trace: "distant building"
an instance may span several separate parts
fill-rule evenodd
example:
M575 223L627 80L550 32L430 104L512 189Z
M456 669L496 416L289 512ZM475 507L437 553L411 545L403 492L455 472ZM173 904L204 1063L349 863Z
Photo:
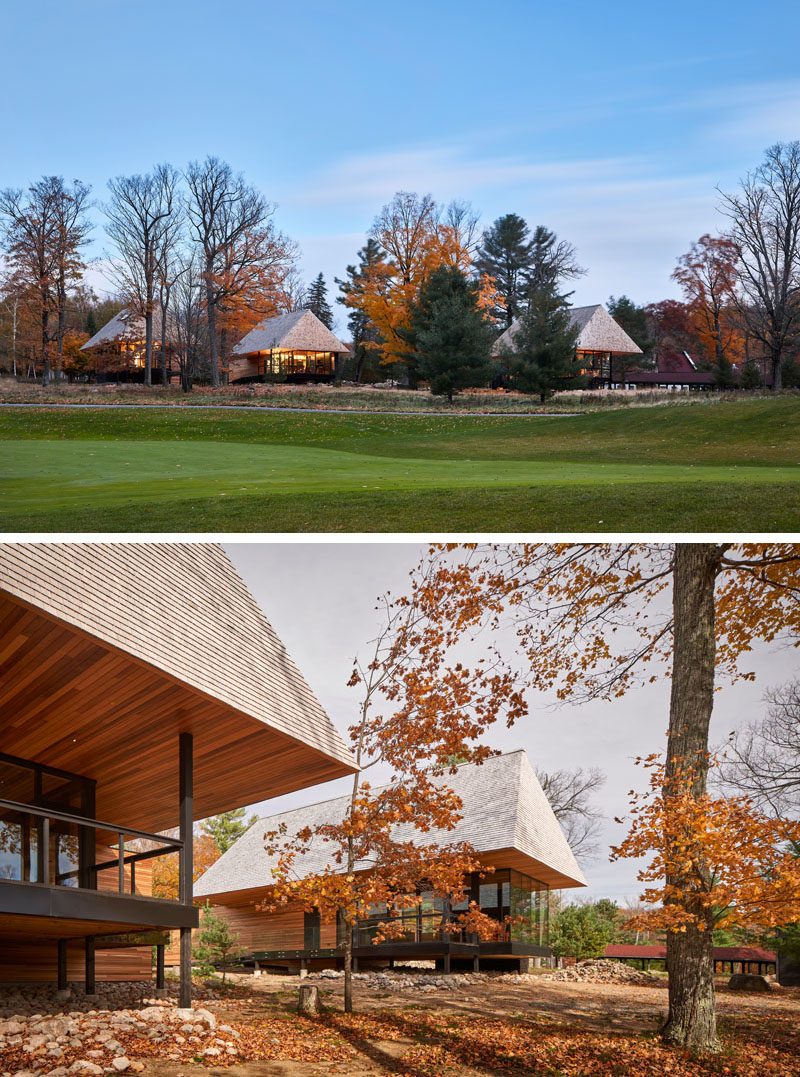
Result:
M576 349L577 356L581 361L581 374L587 378L591 387L606 385L610 387L624 380L626 376L622 361L643 354L641 349L622 328L601 304L589 305L570 309L571 326L579 331ZM520 322L519 317L498 339L493 348L493 355L500 356L506 349L513 349L513 344ZM614 359L621 360L615 366Z
M465 879L466 897L452 907L421 884L419 905L395 913L402 918L403 938L375 944L373 940L380 925L392 912L380 906L354 928L354 958L363 965L386 965L397 960L434 959L447 971L457 966L526 969L531 958L550 956L548 933L549 890L583 887L586 882L524 750L489 758L483 765L466 764L440 780L462 799L462 818L454 830L422 834L409 827L398 837L420 843L469 842L493 872ZM252 961L271 967L333 967L342 960L343 923L321 921L319 912L305 910L299 903L268 914L259 909L267 897L276 859L265 850L264 834L285 825L288 836L322 823L342 820L350 798L340 797L259 820L195 883L195 896L208 900L239 934L241 944ZM481 942L474 936L447 933L442 926L467 908L471 900L498 923L495 939ZM324 843L318 842L294 868L301 874L314 875L330 864Z
M265 319L249 332L233 347L229 367L229 381L233 383L277 379L291 381L331 381L337 372L340 359L349 352L347 348L311 310L301 310Z
M777 957L775 952L752 946L736 946L732 947L714 946L713 951L714 972L719 974L750 973L760 975L775 974L776 970ZM666 968L666 946L662 944L648 945L610 944L605 947L604 957L611 959L638 963L642 969L650 969L653 964Z
M97 374L113 374L116 381L140 382L144 381L146 344L144 317L124 308L82 345L81 352L86 354L91 368ZM160 313L153 313L153 347L151 381L155 384L161 383L161 359L162 321ZM178 368L175 343L167 320L166 356L167 362L167 381Z

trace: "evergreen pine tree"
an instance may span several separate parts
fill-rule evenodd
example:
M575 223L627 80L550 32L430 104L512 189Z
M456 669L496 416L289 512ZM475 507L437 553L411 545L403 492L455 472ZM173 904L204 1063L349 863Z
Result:
M475 268L479 274L486 274L494 280L495 288L503 302L492 310L492 316L500 328L508 328L523 309L528 287L528 276L533 264L532 244L527 223L515 213L510 213L497 218L489 229L483 233L481 246L475 260Z
M350 362L353 381L376 380L385 376L385 368L380 367L376 345L381 343L380 334L359 305L350 305L358 302L359 295L363 293L365 281L379 264L385 261L385 255L376 240L369 238L366 245L358 251L358 266L348 265L346 269L346 279L334 278L340 292L337 302L346 306L348 310L348 323L353 350Z
M608 312L633 341L642 349L643 357L632 356L629 358L639 365L644 361L647 366L651 365L650 361L655 347L655 342L651 334L649 321L644 307L636 305L629 297L623 295L619 297L610 296L606 305ZM609 383L625 383L626 364L629 360L624 356L611 357L608 379Z
M323 274L320 272L310 285L307 292L304 305L306 309L311 310L328 329L332 329L333 321L333 313L327 297L327 286Z
M221 854L226 852L235 842L256 820L258 816L252 815L249 819L245 820L246 810L242 807L205 819L201 825L201 831L213 838Z
M579 961L602 956L606 947L613 937L613 930L607 920L601 916L593 905L569 905L561 910L551 925L550 936L550 946L557 957L572 957Z
M546 289L541 288L532 294L528 307L520 318L512 343L505 356L509 387L522 392L539 394L542 403L558 388L578 383L580 368L576 355L578 328L572 326L567 298L556 291L553 285Z
M214 975L215 966L220 965L222 970L222 984L226 983L226 970L229 963L243 952L239 944L239 936L222 917L215 913L207 901L203 909L196 944L193 948L192 955L202 975Z
M760 389L764 387L762 375L757 365L752 359L748 359L745 363L742 371L739 384L742 389L749 390Z
M85 322L85 330L89 335L91 337L95 335L97 331L97 323L93 309L89 309Z
M636 304L625 294L619 297L610 296L606 306L608 312L620 326L642 350L646 358L653 352L654 344L645 308Z
M478 285L469 280L457 267L443 266L432 272L422 287L412 310L411 327L401 333L413 348L407 358L413 362L419 376L430 383L431 392L436 395L446 395L451 402L455 393L465 388L486 384L490 376L489 362L494 330L478 306Z

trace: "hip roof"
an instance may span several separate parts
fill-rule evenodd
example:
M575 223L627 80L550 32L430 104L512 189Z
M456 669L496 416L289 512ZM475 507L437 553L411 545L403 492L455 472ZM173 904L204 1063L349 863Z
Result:
M578 330L577 351L610 353L614 355L642 355L642 350L622 328L601 304L570 308L570 322L572 327ZM492 353L499 356L506 348L511 349L521 321L517 318L508 329L496 340Z
M482 764L465 764L436 780L462 798L462 818L453 830L423 833L408 825L397 828L397 840L412 841L423 846L434 843L469 842L488 864L491 852L514 852L514 866L551 886L566 887L585 886L585 879L524 751L520 750L490 758ZM194 895L204 897L266 887L272 882L272 870L278 860L265 850L264 834L285 825L288 838L304 829L342 820L349 804L349 795L260 818L195 884ZM334 864L324 841L318 839L293 867L302 876L319 874Z

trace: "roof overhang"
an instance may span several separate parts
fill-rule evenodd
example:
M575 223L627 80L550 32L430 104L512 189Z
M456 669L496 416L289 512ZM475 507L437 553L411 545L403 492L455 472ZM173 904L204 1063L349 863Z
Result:
M0 751L80 774L97 781L97 817L153 832L176 825L178 812L178 737L183 731L194 735L194 816L198 819L353 773L356 767L268 725L169 673L0 588Z
M531 877L545 884L551 889L562 889L582 887L588 885L583 878L575 878L513 847L479 852L479 859L484 866L491 866L496 869L509 868Z

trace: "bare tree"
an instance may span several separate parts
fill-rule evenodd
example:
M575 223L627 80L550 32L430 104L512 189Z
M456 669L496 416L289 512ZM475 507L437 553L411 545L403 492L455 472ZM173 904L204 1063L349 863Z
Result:
M780 817L800 818L800 678L796 678L766 694L768 706L765 715L731 736L720 769L720 780L749 796L762 807Z
M723 194L721 210L731 221L731 238L739 250L739 278L738 307L750 333L766 347L771 363L773 390L782 388L781 366L787 347L796 333L800 309L800 141L788 143L777 143L766 151L763 162L742 181L740 191L734 194Z
M596 855L603 814L593 801L594 794L604 787L606 779L600 768L579 768L571 769L560 769L549 772L537 770L537 777L556 817L561 825L571 849L583 861L592 860Z
M397 273L403 285L411 284L417 277L427 249L436 231L439 219L439 211L433 197L428 194L421 196L411 192L401 191L396 193L391 202L384 206L376 218L369 232L369 236L378 242L397 267Z
M308 298L308 287L303 277L298 271L293 269L286 276L283 289L284 295L283 305L288 313L305 309Z
M527 273L527 288L529 296L553 289L559 289L563 282L583 276L587 271L578 263L576 248L567 240L560 240L556 234L545 226L539 224L534 230L531 240L531 263Z
M469 203L461 200L453 200L445 208L442 223L450 231L463 258L472 262L480 245L481 237L479 230L479 215Z
M206 324L204 316L204 283L197 257L192 253L187 257L182 258L176 268L170 290L171 310L171 324L179 361L182 391L189 393L192 389L194 377L206 349Z
M294 246L274 228L272 221L274 207L254 188L246 184L242 176L234 173L229 165L215 157L208 157L202 162L191 162L186 175L190 195L187 210L193 236L202 254L212 385L220 385L221 360L225 350L221 335L224 330L221 317L227 307L257 292L266 284L280 282L293 265Z
M86 242L92 227L86 216L89 207L90 187L76 179L70 187L66 187L61 180L54 199L55 230L53 259L57 325L56 332L57 366L60 371L63 360L63 346L67 312L67 299L69 286L81 282L85 265L80 256L80 249Z
M173 290L179 278L187 272L188 258L181 252L180 243L184 221L183 207L179 206L165 226L157 252L156 267L158 298L160 317L160 357L161 385L167 385L167 350L170 343L171 329L170 309Z
M39 326L39 351L43 369L43 382L48 385L51 375L51 346L53 339L62 339L67 286L79 277L83 266L78 252L86 239L89 227L84 215L90 189L77 180L70 189L59 176L48 176L34 183L26 191L8 188L0 192L0 216L6 256L8 286L35 306L34 316ZM58 318L56 332L52 331L52 316Z
M126 177L121 176L109 181L111 200L105 211L108 219L107 232L116 246L118 257L113 264L113 272L119 285L145 321L145 384L151 385L154 331L153 327L159 281L159 265L165 256L165 250L175 242L179 228L178 218L179 200L179 173L170 164L159 164L151 173Z

